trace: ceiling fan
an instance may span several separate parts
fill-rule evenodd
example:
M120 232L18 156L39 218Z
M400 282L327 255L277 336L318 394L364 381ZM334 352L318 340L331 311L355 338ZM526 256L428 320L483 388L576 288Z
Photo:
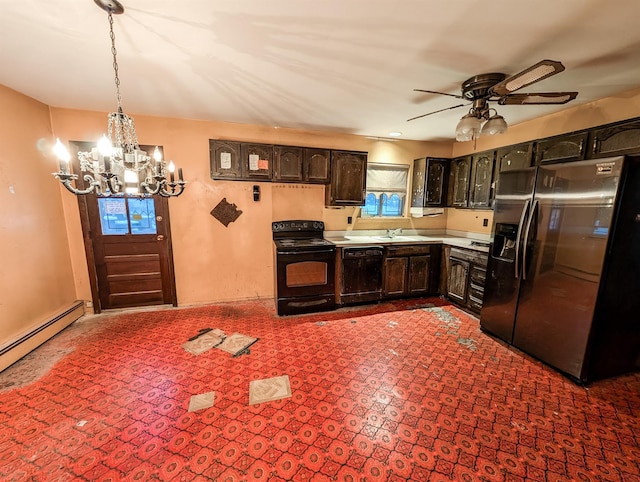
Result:
M471 105L469 113L462 117L456 128L456 141L467 141L477 138L478 134L487 134L491 135L505 132L508 126L503 117L497 114L496 110L489 107L489 102L496 102L501 105L554 104L564 104L576 98L579 92L558 92L524 93L514 94L513 92L566 70L561 62L550 60L543 60L510 77L503 73L492 73L480 74L468 79L461 84L462 95L419 89L414 89L414 91L448 96L471 102L438 110L408 119L410 121L441 112L465 106ZM492 116L490 111L495 112Z

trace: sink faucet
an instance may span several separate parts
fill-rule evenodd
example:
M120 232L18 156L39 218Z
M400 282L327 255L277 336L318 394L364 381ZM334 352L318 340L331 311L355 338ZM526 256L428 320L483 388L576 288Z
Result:
M397 228L393 229L387 229L387 237L392 238L393 238L398 234L402 233L402 228Z

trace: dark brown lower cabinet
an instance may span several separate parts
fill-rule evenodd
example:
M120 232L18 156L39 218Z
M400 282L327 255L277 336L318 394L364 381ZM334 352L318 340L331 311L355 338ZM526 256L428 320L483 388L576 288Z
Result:
M449 254L447 277L447 294L450 300L461 306L479 314L482 307L488 257L486 253L478 251L452 247Z
M386 246L383 273L383 297L421 296L437 292L440 254L440 245L399 245L397 246Z

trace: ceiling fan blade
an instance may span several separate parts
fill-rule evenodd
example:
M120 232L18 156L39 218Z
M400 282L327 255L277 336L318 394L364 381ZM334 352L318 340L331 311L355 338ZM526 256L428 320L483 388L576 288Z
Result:
M419 92L429 93L443 95L453 97L460 99L466 99L462 95L458 95L441 92L428 90L418 89L413 89L414 91Z
M544 93L532 93L512 94L501 97L497 102L501 105L549 104L564 104L576 98L579 92L546 92Z
M490 91L493 96L505 96L515 91L551 76L561 72L566 69L561 62L550 60L543 60L519 73L509 77L491 87Z
M410 121L427 116L441 112L461 107L467 105L471 105L469 104L460 104L458 105L438 110L425 114L414 117L407 120L407 122Z

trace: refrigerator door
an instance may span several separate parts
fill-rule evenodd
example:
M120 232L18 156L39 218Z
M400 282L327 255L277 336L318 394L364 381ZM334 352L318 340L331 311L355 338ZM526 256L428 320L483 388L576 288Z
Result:
M613 214L623 159L618 158L610 160L595 160L549 165L539 168L531 213L525 229L523 274L512 345L581 381L583 377L583 367Z
M500 174L494 207L494 223L492 231L492 240L489 255L483 302L480 319L480 328L511 344L516 312L518 295L522 273L521 267L523 252L523 240L525 225L531 210L536 171L534 167L526 169L507 171Z

